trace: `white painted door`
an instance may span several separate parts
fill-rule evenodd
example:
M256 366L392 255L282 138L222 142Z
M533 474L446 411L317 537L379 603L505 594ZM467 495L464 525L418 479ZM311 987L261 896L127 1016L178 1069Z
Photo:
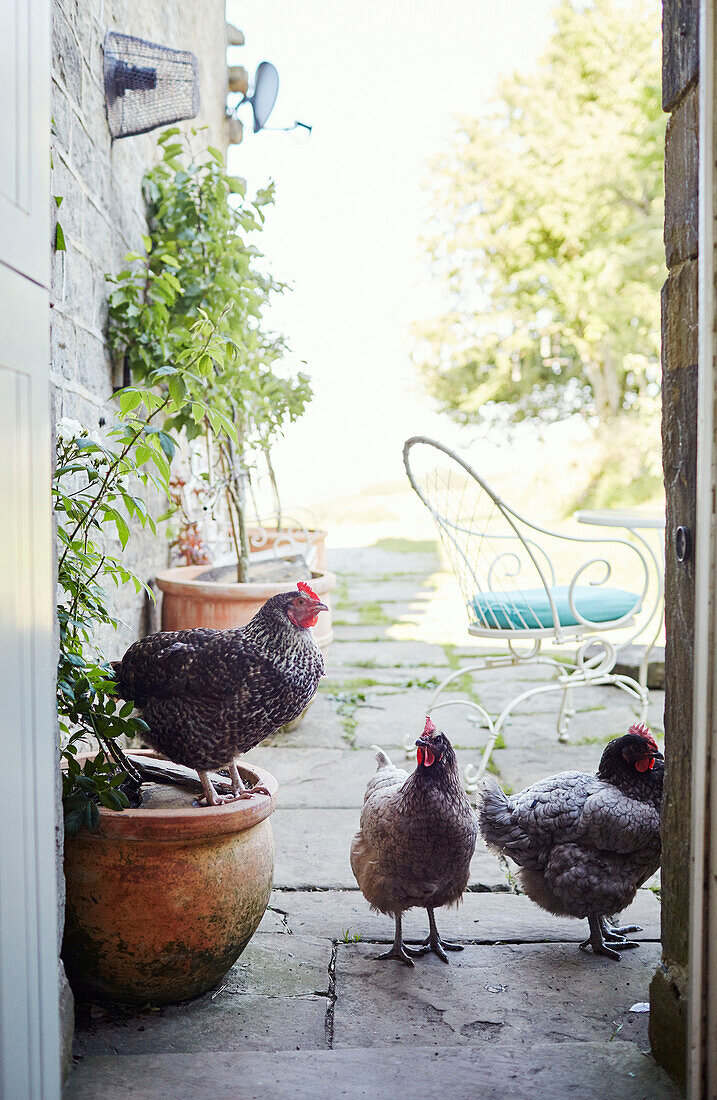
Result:
M55 853L55 769L52 551L50 506L49 337L50 204L49 165L50 0L2 0L3 32L0 42L0 464L0 737L3 784L0 796L0 1095L5 1100L53 1100L60 1095L58 986L57 897Z

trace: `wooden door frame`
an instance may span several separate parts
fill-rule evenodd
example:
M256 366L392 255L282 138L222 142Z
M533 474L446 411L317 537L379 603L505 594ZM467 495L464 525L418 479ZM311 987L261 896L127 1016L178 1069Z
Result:
M715 502L717 498L717 442L715 438L717 389L716 280L717 148L715 97L715 0L703 0L700 6L699 115L699 267L697 475L695 550L695 597L692 759L692 800L690 946L688 993L688 1042L687 1059L688 1095L694 1099L717 1096L717 690L717 528Z

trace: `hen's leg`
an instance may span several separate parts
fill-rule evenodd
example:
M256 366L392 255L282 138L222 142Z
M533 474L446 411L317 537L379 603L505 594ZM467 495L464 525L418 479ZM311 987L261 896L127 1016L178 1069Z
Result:
M590 946L595 954L602 955L616 960L620 958L619 951L639 946L637 943L619 938L612 938L608 941L604 933L604 918L591 913L588 917L590 932L590 938L580 944L580 948L586 951Z
M402 937L402 915L399 911L395 917L395 935L393 945L389 951L375 957L378 959L385 959L394 958L409 966L415 966L403 942Z
M221 795L217 792L208 776L207 772L196 769L204 790L204 795L199 797L198 802L206 799L207 805L221 805L234 800L234 795Z
M445 951L461 951L465 948L462 945L442 940L438 932L433 908L427 908L429 920L429 935L421 946L417 948L407 948L408 953L416 957L421 956L431 951L435 952L444 962L449 963Z
M256 794L264 794L270 796L270 792L264 785L256 785L250 791L246 788L242 780L237 766L236 761L232 761L229 766L232 792L233 797L237 799L245 799L250 798Z

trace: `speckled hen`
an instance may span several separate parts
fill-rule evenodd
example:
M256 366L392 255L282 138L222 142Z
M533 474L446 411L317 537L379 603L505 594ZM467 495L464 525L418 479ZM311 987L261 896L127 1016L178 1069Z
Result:
M114 666L120 697L134 701L149 729L144 740L174 762L197 769L208 803L213 805L267 791L262 786L246 791L234 759L298 716L313 698L324 670L322 655L311 630L320 612L327 609L306 582L299 582L296 590L270 597L248 624L241 629L219 630L200 628L158 633L135 642ZM207 775L208 770L229 766L233 794L220 797Z
M579 946L618 960L619 951L639 946L625 937L641 928L637 926L617 927L607 920L631 904L640 885L659 868L661 850L660 825L664 764L662 755L647 727L634 725L627 734L610 742L604 751L596 775L569 771L546 778L509 799L490 776L484 780L479 814L481 831L486 843L521 866L518 879L526 894L541 907L558 915L589 919L590 937Z
M441 940L433 911L440 906L458 904L466 888L478 831L478 822L461 785L455 754L447 737L427 717L423 733L417 741L417 768L410 774L394 766L381 748L376 750L377 772L367 785L359 830L351 844L351 866L360 888L372 908L395 917L395 936L392 948L378 958L394 958L412 967L414 957L432 951L447 963L446 950L462 950L462 946ZM426 907L429 920L429 934L421 947L408 948L402 940L402 913L414 906Z

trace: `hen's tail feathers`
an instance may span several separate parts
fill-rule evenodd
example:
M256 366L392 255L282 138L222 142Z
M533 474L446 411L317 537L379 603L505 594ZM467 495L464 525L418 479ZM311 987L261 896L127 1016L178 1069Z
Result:
M126 699L129 697L124 693L124 686L122 682L121 672L122 662L120 661L112 661L110 663L115 679L117 685L116 692L117 698Z
M390 759L384 751L379 746L373 745L371 747L375 752L375 758L378 766L381 767L387 766L391 767L392 763Z
M493 777L485 776L479 789L477 807L481 834L488 845L502 850L508 841L514 838L515 829L511 822L511 805L506 795Z

